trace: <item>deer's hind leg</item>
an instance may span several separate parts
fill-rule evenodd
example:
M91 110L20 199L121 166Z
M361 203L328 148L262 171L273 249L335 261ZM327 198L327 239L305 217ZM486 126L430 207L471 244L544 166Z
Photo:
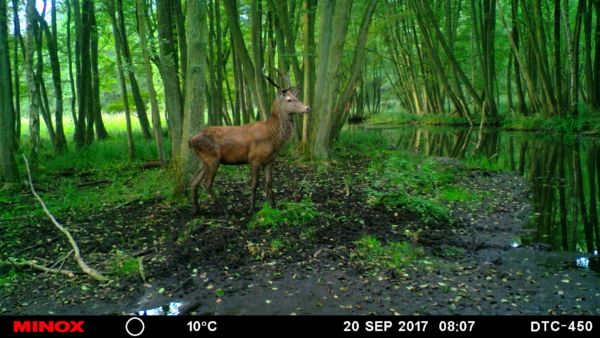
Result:
M193 213L197 215L199 213L198 194L198 187L201 181L205 179L206 173L206 166L204 163L202 166L196 173L193 177L191 183L192 196L192 200L194 208L193 209Z

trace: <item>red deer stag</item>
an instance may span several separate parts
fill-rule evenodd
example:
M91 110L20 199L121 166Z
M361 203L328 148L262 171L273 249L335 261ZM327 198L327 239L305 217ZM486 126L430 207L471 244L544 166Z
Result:
M251 205L250 212L254 214L257 177L260 169L264 168L267 195L274 206L274 200L272 190L272 172L274 160L282 147L290 138L292 130L292 123L290 115L294 113L304 114L310 112L312 109L299 100L290 88L282 89L267 77L269 81L279 89L271 108L271 115L267 120L240 126L223 126L207 127L189 140L189 146L202 162L202 168L193 176L191 185L193 206L195 215L199 212L198 195L198 187L201 182L214 200L212 185L216 173L220 164L231 165L249 164L251 168L251 187L252 191L250 203Z

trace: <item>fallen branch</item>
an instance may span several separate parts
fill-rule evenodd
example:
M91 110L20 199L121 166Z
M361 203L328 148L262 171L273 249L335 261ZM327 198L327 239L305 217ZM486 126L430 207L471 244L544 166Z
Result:
M60 269L50 268L38 264L34 261L32 260L28 260L30 261L16 262L12 262L13 265L20 268L26 267L31 268L49 273L63 274L71 278L73 278L75 275L73 271Z
M79 248L76 242L69 231L58 222L55 218L50 212L44 202L41 198L37 193L33 185L31 174L27 159L24 154L23 156L26 166L30 187L32 192L36 198L42 206L45 212L48 216L52 222L67 238L73 249L74 253L74 257L83 272L93 278L99 281L108 281L109 279L90 267L85 263L81 257Z

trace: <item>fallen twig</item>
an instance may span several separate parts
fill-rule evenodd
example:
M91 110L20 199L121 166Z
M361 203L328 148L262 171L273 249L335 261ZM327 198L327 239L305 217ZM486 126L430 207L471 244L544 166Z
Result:
M48 216L52 222L60 231L64 233L72 247L74 252L74 257L76 261L80 267L82 271L91 277L99 281L108 281L109 279L101 274L97 271L91 268L85 263L81 257L79 248L76 242L69 231L58 222L55 218L50 212L44 202L41 198L37 193L33 185L31 174L27 158L23 155L28 175L30 187L33 194L43 207L44 211Z
M73 271L60 269L50 268L38 264L34 261L30 260L29 261L17 262L12 262L12 264L20 268L25 267L27 267L43 271L49 273L63 274L71 278L73 278L75 275Z

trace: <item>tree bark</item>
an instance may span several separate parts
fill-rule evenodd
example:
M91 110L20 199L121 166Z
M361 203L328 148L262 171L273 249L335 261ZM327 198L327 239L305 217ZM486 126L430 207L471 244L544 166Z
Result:
M302 38L304 43L303 58L303 101L306 105L311 106L314 99L315 73L315 28L316 4L316 0L304 0L303 31L303 36ZM303 114L302 126L301 151L305 153L308 140L309 124L309 114Z
M9 182L17 182L19 178L15 157L15 132L14 115L11 108L12 96L11 90L10 65L8 41L8 28L7 7L6 0L0 0L0 130L3 130L0 134L0 181Z
M171 143L171 158L177 157L181 147L182 141L181 137L183 121L183 97L178 73L179 65L175 40L173 32L174 28L174 24L172 16L172 0L157 0L157 15L159 50L159 55L160 59L159 70L164 87L165 97L165 106ZM181 57L187 57L186 55Z
M137 13L139 33L145 72L151 106L151 112L154 135L157 149L157 154L160 162L163 166L166 161L162 136L162 130L157 98L153 82L153 75L147 43L146 28L146 19L145 12L146 5L144 0L137 0Z
M256 31L260 32L257 20L256 0L253 0L251 10L253 37L253 50L255 58L259 56L259 61L255 59L256 65L252 62L248 51L244 42L239 22L239 17L237 9L237 5L235 0L224 0L224 3L229 22L232 39L232 43L238 58L241 63L243 68L242 72L247 86L249 86L259 111L262 120L266 120L269 112L269 108L266 97L264 80L261 72L262 66L262 58L258 52L260 51L260 44L257 40Z
M194 154L189 147L188 141L190 137L199 132L202 126L204 119L204 113L206 106L206 99L204 95L206 88L205 78L206 66L207 35L206 18L207 4L205 0L188 0L187 7L186 38L188 46L186 83L185 104L184 108L182 141L179 157L176 162L179 171L176 176L177 180L176 192L182 194L189 183L189 179L195 170L198 164Z
M39 119L40 111L40 100L39 87L36 85L34 65L34 52L36 44L35 37L37 33L37 21L36 16L37 12L35 6L35 0L27 0L27 24L26 53L26 74L28 90L29 106L28 112L29 120L29 125L30 159L34 168L37 164L40 142L40 123Z
M15 140L13 144L16 148L20 142L21 134L21 111L20 88L19 56L19 45L21 45L22 51L24 54L24 44L20 29L20 21L18 13L18 0L12 0L13 16L13 33L15 41L14 46L13 64L14 70L14 89L12 93L15 99L13 119L14 127L14 131L13 133Z
M119 33L119 29L116 18L114 0L106 0L105 3L107 7L109 16L111 20L113 35L115 44L116 60L117 69L122 96L124 104L128 145L128 156L131 161L135 158L135 148L133 136L131 119L130 115L129 104L125 74L123 69L122 52L121 33Z
M122 53L124 64L126 66L132 93L140 125L144 138L151 139L152 135L150 131L150 126L145 106L133 68L133 64L127 36L123 8L123 0L117 0L117 5L118 23L122 49Z
M91 66L92 88L91 112L95 129L96 137L101 140L108 138L108 133L105 127L102 117L100 97L100 76L98 66L98 31L96 17L95 6L93 3L90 8L91 12L90 14L91 36Z

